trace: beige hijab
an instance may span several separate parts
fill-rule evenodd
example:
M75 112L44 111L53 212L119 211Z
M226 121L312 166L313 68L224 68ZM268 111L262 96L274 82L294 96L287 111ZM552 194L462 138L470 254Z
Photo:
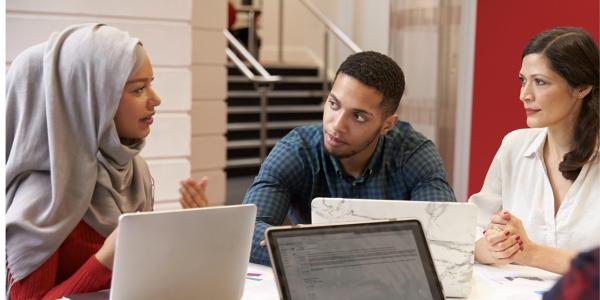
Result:
M13 62L6 77L6 242L7 266L14 281L18 281L31 273L53 254L82 219L100 234L107 237L116 227L119 215L123 213L153 209L152 181L147 165L138 155L144 144L143 139L122 144L113 122L127 78L142 64L145 53L138 40L115 28L101 24L82 24L72 26L52 35L48 41L25 50Z

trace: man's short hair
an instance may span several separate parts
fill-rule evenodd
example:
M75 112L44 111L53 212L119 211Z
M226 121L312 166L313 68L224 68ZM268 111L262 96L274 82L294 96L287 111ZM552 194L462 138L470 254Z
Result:
M340 66L336 73L336 78L341 73L351 77L370 87L374 88L384 96L381 105L386 116L392 115L396 111L405 88L405 81L403 71L396 62L389 57L380 53L372 51L366 51L350 55Z

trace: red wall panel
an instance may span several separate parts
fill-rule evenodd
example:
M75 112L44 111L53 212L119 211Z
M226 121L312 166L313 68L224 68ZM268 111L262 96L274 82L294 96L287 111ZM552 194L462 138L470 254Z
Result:
M528 40L536 34L549 28L559 26L580 27L590 32L598 44L600 21L600 5L598 0L480 0L477 4L477 21L476 26L471 138L469 172L469 195L478 192L481 187L489 166L505 134L515 129L526 127L526 119L522 104L519 100L519 87L518 74L521 62L520 55Z

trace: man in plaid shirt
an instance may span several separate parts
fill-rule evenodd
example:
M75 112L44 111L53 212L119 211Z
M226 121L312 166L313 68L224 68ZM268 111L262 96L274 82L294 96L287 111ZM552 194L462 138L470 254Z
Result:
M390 57L369 51L350 55L338 69L332 89L325 103L322 125L300 127L293 130L278 142L261 166L260 172L247 192L243 203L257 205L257 215L252 248L251 261L259 264L270 265L268 253L264 244L264 232L267 227L282 224L287 214L293 223L310 223L310 201L316 197L339 197L350 198L443 201L456 201L452 188L448 184L443 164L435 145L405 122L399 122L396 113L405 85L402 69Z

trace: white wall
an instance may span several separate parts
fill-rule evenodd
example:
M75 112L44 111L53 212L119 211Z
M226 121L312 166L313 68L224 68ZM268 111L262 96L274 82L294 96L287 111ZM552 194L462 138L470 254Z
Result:
M227 27L227 2L223 0L195 0L193 4L192 23L192 63L191 67L192 77L192 100L191 113L192 117L191 130L191 175L196 179L206 176L210 179L207 194L210 205L221 205L225 203L226 185L226 176L224 170L226 163L226 139L224 135L226 133L227 109L225 100L227 96L227 78L225 49L227 45L222 30Z
M312 3L364 50L373 50L387 54L389 46L389 22L390 4L389 0L347 0L325 1L312 0ZM284 59L286 63L321 65L323 60L323 36L325 28L309 10L298 0L284 0ZM264 0L261 35L263 39L263 46L261 50L261 56L265 62L277 61L278 26L279 0ZM330 64L329 68L335 70L347 55L351 53L336 37L330 34Z
M215 143L209 152L201 154L212 164L194 164L195 159L192 155L192 144L197 142L192 124L203 116L210 115L215 124L206 125L200 122L201 126L216 128L223 127L226 121L226 113L222 108L226 93L225 60L216 53L223 52L224 46L214 42L202 47L196 47L205 36L196 34L196 24L212 28L208 41L222 41L214 33L225 27L226 9L220 0L193 1L189 0L137 0L121 1L115 0L93 1L65 0L45 1L23 0L8 0L6 4L6 62L8 66L20 51L34 44L45 41L52 32L59 31L70 24L88 22L103 22L127 31L133 36L140 38L148 52L155 70L155 87L163 101L158 108L151 134L141 155L147 160L156 184L156 210L177 208L179 180L189 177L194 170L216 177L209 187L210 203L224 203L224 186L223 164L218 163L225 152L225 145ZM192 98L195 85L209 87L198 92L197 98L204 94L216 103L205 107L193 105ZM191 51L196 50L207 54L208 60L197 59L201 56ZM212 80L210 85L202 84L202 75ZM207 135L213 134L217 139L224 133L212 130ZM202 18L202 22L191 22L194 20ZM196 69L203 75L195 74Z

